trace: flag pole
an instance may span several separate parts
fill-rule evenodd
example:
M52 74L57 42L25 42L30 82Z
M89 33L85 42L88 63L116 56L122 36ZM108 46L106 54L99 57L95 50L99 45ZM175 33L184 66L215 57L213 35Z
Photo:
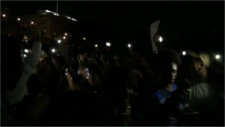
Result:
M56 7L56 13L58 13L58 0L57 0Z

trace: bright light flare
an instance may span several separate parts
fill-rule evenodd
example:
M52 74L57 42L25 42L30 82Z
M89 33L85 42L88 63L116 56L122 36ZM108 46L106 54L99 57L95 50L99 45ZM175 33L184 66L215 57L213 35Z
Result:
M129 48L133 47L132 46L130 43L126 46Z
M62 42L59 38L59 40L57 40L58 44L60 44Z
M52 11L46 10L44 11L48 13Z
M221 57L221 55L217 54L215 55L215 59L219 60Z
M29 53L29 50L28 49L24 49L25 54L26 53Z
M52 53L55 53L57 51L55 50L57 49L53 48L51 50Z
M163 37L161 36L159 36L159 39L158 39L161 44L163 41Z
M109 47L111 46L111 43L110 42L106 42L106 46Z
M182 55L184 56L188 53L186 51L182 51Z

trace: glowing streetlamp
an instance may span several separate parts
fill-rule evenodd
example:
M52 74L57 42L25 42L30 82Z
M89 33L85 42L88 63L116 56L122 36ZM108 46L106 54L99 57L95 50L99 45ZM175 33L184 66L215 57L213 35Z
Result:
M53 48L51 50L52 53L55 53L57 51L55 50L57 49Z
M84 42L86 39L84 36L83 38Z
M32 26L34 23L32 20L31 22Z
M111 46L111 43L110 42L106 42L106 46L109 47Z
M29 50L28 49L24 49L25 54L26 53L29 53Z
M18 18L17 17L17 21L20 21L22 19Z
M186 51L182 51L182 55L184 56L188 53Z
M22 56L25 58L28 56L25 54Z
M98 44L95 44L95 48L99 47L98 46Z
M69 34L67 33L63 34L66 36Z
M66 38L64 35L63 37L64 41Z
M127 45L128 48L131 48L132 46L129 42Z
M163 37L161 36L159 36L158 40L161 44L163 41Z
M221 57L221 55L217 54L215 56L216 61L217 59L218 61Z
M7 14L2 14L2 18L3 16L5 19L6 15Z
M57 40L58 44L60 44L62 42L59 38L59 40Z

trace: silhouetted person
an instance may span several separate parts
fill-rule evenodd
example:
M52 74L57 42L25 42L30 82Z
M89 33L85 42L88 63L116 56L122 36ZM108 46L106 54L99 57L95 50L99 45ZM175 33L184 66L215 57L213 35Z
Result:
M136 125L159 125L163 126L168 125L177 125L177 118L179 115L179 111L182 110L182 99L181 95L176 93L177 89L178 91L178 86L175 82L177 74L179 63L180 65L180 60L179 56L175 51L171 50L164 50L156 54L154 58L151 62L151 66L153 73L152 77L149 77L151 81L150 80L149 84L145 84L145 86L139 96L136 100L135 108L136 118L139 119L133 123Z

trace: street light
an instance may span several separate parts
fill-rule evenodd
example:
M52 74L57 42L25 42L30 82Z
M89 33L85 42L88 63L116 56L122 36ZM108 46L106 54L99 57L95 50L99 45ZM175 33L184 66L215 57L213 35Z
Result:
M84 36L83 38L84 42L86 39Z
M34 24L33 20L32 22L31 20L31 24Z
M18 18L16 19L19 21L22 19Z
M110 42L106 42L106 46L109 47L111 46L111 43Z
M66 33L63 35L67 36L69 34Z
M5 19L6 15L7 14L2 14L2 18L3 16Z
M221 55L217 54L215 56L216 61L217 59L218 61L221 57Z
M99 47L98 46L98 44L95 44L95 48Z
M25 54L22 56L25 58L28 56Z
M161 44L163 41L163 37L161 36L160 35L158 39Z
M25 54L26 53L29 53L29 50L28 49L24 49Z
M62 42L59 38L59 40L57 40L58 44L60 44Z
M63 37L64 41L66 38L64 35Z
M131 48L132 46L129 42L127 45L128 48Z
M182 55L184 56L188 53L186 51L182 51Z
M55 50L57 49L53 48L51 50L52 53L55 53L57 51Z

